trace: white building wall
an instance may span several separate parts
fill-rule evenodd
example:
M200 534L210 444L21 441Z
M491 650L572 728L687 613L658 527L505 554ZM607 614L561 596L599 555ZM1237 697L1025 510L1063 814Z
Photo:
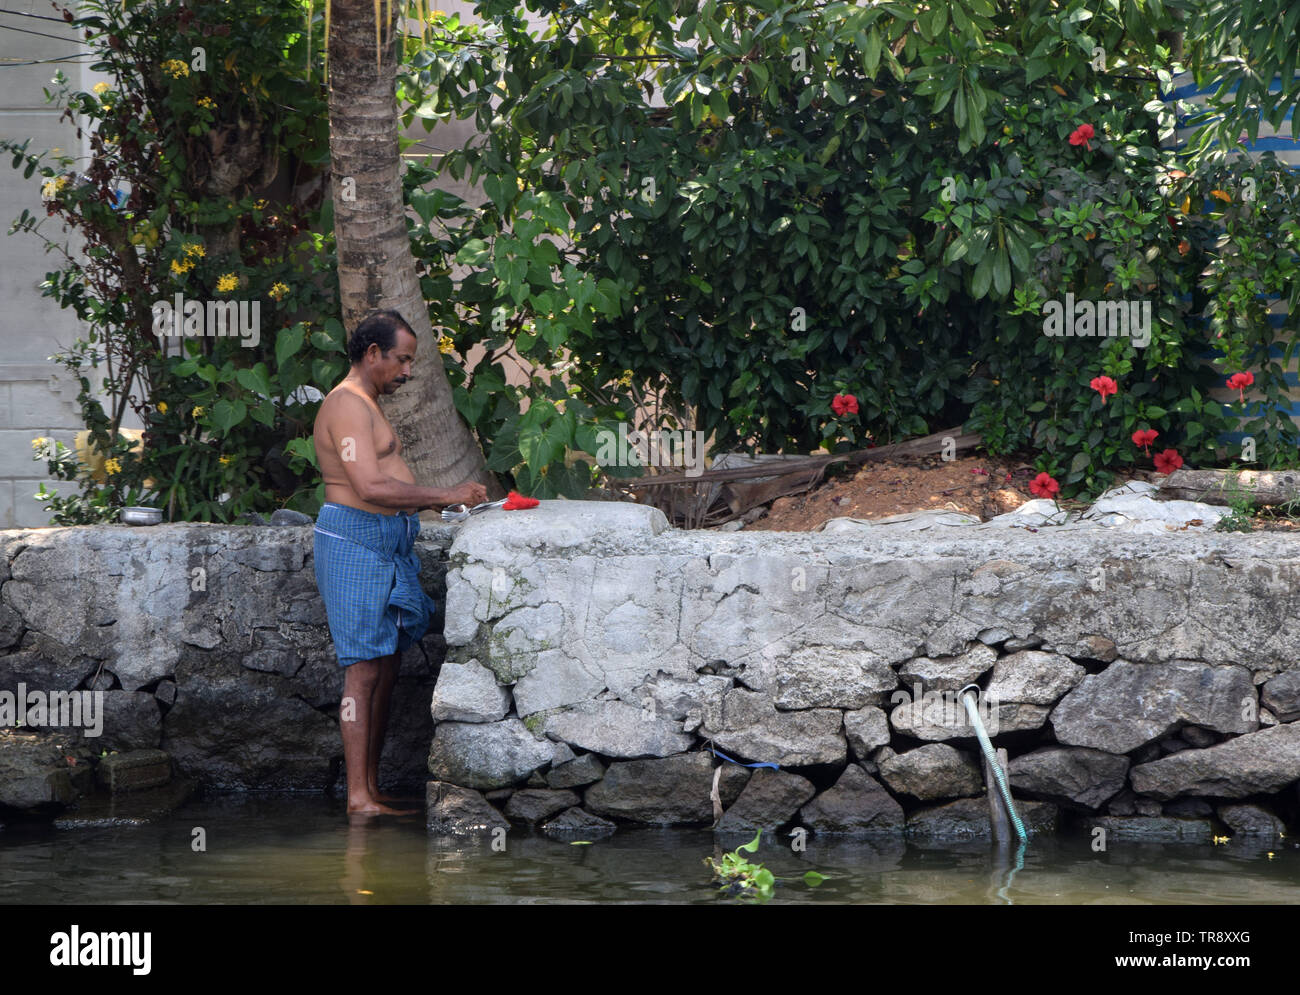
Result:
M81 333L75 314L41 295L40 284L58 264L58 253L44 253L42 240L29 233L3 234L24 209L43 217L38 175L26 180L6 155L0 162L0 529L47 525L49 517L33 497L41 481L49 481L44 462L33 461L31 439L45 434L70 444L81 425L76 399L78 387L64 369L46 358L70 345ZM47 19L56 13L49 3L37 0L0 0L0 137L20 141L31 136L30 152L55 148L84 150L70 124L58 121L59 111L45 103L43 91L60 68L74 86L89 87L95 80L86 68L85 49L65 22ZM56 242L70 238L51 217L42 230ZM68 483L47 482L47 488L70 494Z

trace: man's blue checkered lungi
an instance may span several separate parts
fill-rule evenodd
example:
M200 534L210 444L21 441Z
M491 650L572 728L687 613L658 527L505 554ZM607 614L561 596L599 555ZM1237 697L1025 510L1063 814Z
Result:
M413 546L422 526L417 516L406 512L384 515L333 503L324 503L314 528L314 566L317 585L325 604L328 622L340 665L345 667L359 661L374 659L407 649L424 637L437 605L423 590L418 579L420 563Z

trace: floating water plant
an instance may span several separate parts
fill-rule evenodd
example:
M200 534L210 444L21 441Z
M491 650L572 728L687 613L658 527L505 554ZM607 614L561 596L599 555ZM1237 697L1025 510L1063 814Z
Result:
M742 855L742 850L752 854L757 850L762 834L761 828L753 840L722 856L719 862L710 857L703 858L719 882L719 888L729 897L737 897L745 901L764 902L771 898L775 884L779 879L761 864L752 862ZM815 887L827 879L818 872L810 870L801 877L809 887Z

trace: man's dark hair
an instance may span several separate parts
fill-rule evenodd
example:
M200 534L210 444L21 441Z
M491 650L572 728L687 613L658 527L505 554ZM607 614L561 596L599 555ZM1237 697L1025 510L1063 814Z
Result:
M397 330L401 328L414 335L414 331L398 311L392 310L378 310L366 316L357 326L348 341L347 350L352 367L358 365L372 343L378 345L382 355L386 356L395 347Z

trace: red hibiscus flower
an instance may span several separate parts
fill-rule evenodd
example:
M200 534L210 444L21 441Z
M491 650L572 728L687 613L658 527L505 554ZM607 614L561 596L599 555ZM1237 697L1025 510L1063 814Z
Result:
M1037 477L1032 480L1029 486L1032 494L1044 498L1055 498L1060 488L1058 483L1047 472L1040 472Z
M503 510L519 510L537 507L540 503L537 499L521 495L512 490L508 494L507 499L503 506Z
M1183 461L1180 455L1174 449L1167 449L1161 453L1156 454L1154 458L1155 466L1157 472L1163 474L1169 474L1183 465Z
M1074 146L1084 145L1090 152L1091 148L1089 140L1095 136L1095 131L1091 125L1086 123L1079 126L1069 137L1069 143Z
M857 414L859 409L857 400L855 396L851 394L837 394L832 400L831 405L832 409L837 417L841 417L848 413Z
M1093 379L1090 383L1091 389L1098 391L1101 396L1103 405L1105 404L1108 394L1113 394L1117 393L1117 385L1114 380L1107 376L1101 376Z
M1254 383L1253 373L1248 372L1234 374L1226 380L1226 386L1231 389L1238 389L1240 394L1240 398L1244 403L1244 389Z
M1145 452L1150 456L1149 447L1153 444L1159 433L1154 430L1136 430L1131 437L1135 445L1143 447Z

